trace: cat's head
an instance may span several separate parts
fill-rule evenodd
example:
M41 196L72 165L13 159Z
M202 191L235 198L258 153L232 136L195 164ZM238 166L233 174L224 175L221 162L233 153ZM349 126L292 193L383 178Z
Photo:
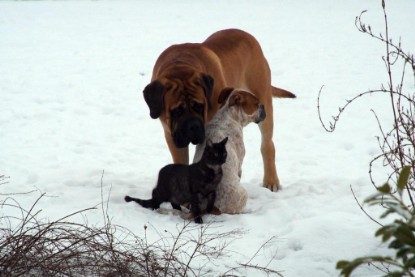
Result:
M207 139L206 144L206 146L204 152L204 156L206 163L214 165L218 165L223 164L226 162L227 155L226 144L228 140L228 136L221 141L217 143L213 143L210 139Z

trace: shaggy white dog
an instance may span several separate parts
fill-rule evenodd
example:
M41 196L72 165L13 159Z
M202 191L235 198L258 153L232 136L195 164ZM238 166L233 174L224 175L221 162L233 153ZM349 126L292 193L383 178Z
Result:
M265 112L264 107L253 93L241 89L225 88L221 93L218 99L219 104L222 105L220 109L206 126L206 139L210 139L213 142L220 142L223 138L228 137L228 141L226 145L228 154L225 165L222 165L223 176L216 191L215 207L222 213L226 213L233 214L242 212L247 202L247 191L240 185L240 180L242 172L242 165L245 152L243 137L243 127L252 122L259 123L265 119ZM197 146L193 163L200 160L205 146L205 142Z

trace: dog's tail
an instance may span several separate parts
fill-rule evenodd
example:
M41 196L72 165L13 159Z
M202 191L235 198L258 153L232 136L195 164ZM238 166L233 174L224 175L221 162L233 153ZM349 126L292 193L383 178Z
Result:
M279 88L273 86L272 89L272 95L273 97L282 98L296 98L296 95L286 90Z
M127 202L131 202L133 201L137 203L143 207L146 208L156 209L159 208L160 204L157 205L153 199L145 200L140 199L138 198L134 198L127 195L124 199Z

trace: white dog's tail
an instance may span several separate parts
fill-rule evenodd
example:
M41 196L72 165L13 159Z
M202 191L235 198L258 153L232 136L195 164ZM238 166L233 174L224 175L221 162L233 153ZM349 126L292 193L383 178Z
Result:
M279 88L273 86L272 89L272 95L273 97L282 98L296 98L296 95L286 90Z

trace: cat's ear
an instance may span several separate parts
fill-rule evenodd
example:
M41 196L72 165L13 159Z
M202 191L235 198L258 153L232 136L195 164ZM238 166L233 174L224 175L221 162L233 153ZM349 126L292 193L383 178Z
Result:
M224 138L220 143L220 144L225 145L227 143L228 139L228 137Z

